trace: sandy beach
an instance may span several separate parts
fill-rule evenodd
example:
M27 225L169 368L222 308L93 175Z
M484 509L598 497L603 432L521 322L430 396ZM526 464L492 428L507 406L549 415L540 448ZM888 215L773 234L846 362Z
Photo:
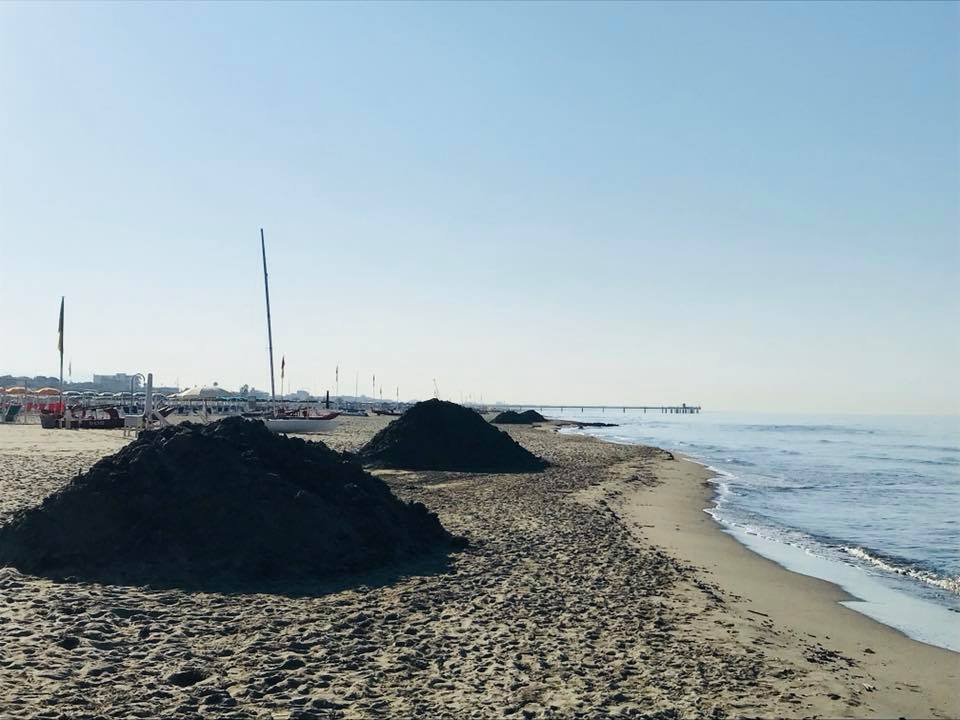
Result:
M0 567L0 718L376 718L601 717L668 718L731 717L960 717L960 655L916 642L837 603L845 594L830 584L794 574L750 552L726 534L703 511L711 495L705 468L654 448L609 444L547 426L508 429L523 446L553 463L544 473L497 475L459 473L378 471L400 498L423 502L453 532L471 541L466 550L362 576L271 594L223 594L51 581ZM45 431L36 426L4 426L0 428L0 523L17 509L37 503L103 455L115 452L126 442L117 431ZM347 418L323 441L340 450L356 450L391 418Z

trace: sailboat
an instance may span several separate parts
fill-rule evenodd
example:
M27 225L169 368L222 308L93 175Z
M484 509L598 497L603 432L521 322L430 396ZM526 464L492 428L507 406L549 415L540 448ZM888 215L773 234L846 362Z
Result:
M272 330L268 278L264 234L261 227L261 241L266 307L270 369L272 411L261 419L272 432L283 433L297 433L304 434L324 432L332 429L336 423L337 412L326 413L321 415L311 414L306 409L294 412L278 411L276 401L272 338Z

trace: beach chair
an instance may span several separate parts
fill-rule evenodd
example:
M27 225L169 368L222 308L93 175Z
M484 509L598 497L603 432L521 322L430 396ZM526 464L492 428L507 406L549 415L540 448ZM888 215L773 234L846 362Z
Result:
M135 437L145 428L145 424L144 417L139 415L128 415L124 417L123 436L126 437L131 434Z
M5 423L10 423L14 422L20 411L22 406L18 404L13 404L8 407L5 412L1 421Z

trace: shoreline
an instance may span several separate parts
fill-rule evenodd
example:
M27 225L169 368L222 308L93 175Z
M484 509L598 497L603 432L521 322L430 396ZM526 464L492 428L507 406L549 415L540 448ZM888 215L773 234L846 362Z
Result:
M557 425L564 434L584 434L604 442L658 446L664 442L678 456L709 471L712 491L703 500L703 510L714 519L722 531L755 553L792 572L826 581L843 589L848 596L840 603L915 640L960 654L960 606L957 594L957 580L947 575L937 575L908 563L892 566L876 551L865 551L853 540L847 546L821 542L799 530L794 530L770 521L745 522L736 518L737 504L728 497L727 484L740 482L739 470L713 466L717 458L699 458L686 454L683 448L675 448L668 439L607 437L601 432L574 432L571 425L582 431L583 425L561 419Z
M679 454L675 460L658 460L651 469L657 481L651 486L632 486L619 479L603 485L604 491L613 491L618 501L611 504L634 534L705 573L733 601L727 603L738 632L752 636L769 653L786 662L801 663L821 660L824 665L841 665L844 659L856 692L846 698L851 714L884 717L960 717L960 653L912 639L904 633L842 603L859 600L834 582L792 570L750 548L731 533L706 510L714 504L716 472L700 462ZM827 700L845 698L840 689L826 690ZM818 706L813 697L816 712L830 715L829 705ZM814 653L802 646L816 640Z
M840 567L836 560L812 555L800 547L752 533L740 526L726 524L717 518L713 511L719 508L719 479L728 474L700 460L681 453L675 453L685 460L705 469L710 475L707 481L711 490L706 498L707 506L701 510L711 518L720 531L757 555L792 573L829 583L837 588L844 598L838 604L914 641L953 653L960 653L960 632L939 639L939 643L928 637L936 635L936 629L914 625L908 630L897 625L905 625L904 614L927 616L935 612L941 624L960 628L960 616L951 618L950 613L958 614L944 606L911 594L905 590L890 588L853 565ZM896 609L886 609L884 600L889 600Z

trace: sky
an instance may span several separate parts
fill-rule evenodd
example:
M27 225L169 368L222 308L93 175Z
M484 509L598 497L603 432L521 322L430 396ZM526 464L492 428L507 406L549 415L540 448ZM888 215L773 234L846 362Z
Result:
M441 397L517 403L700 404L706 409L887 413L960 413L960 5L953 3L397 3L0 4L0 374L57 374L56 328L60 297L66 296L65 357L78 380L95 373L151 372L161 384L270 387L259 231L266 233L276 360L286 357L286 388L334 391L337 365L341 392L373 392L373 374L385 397Z

